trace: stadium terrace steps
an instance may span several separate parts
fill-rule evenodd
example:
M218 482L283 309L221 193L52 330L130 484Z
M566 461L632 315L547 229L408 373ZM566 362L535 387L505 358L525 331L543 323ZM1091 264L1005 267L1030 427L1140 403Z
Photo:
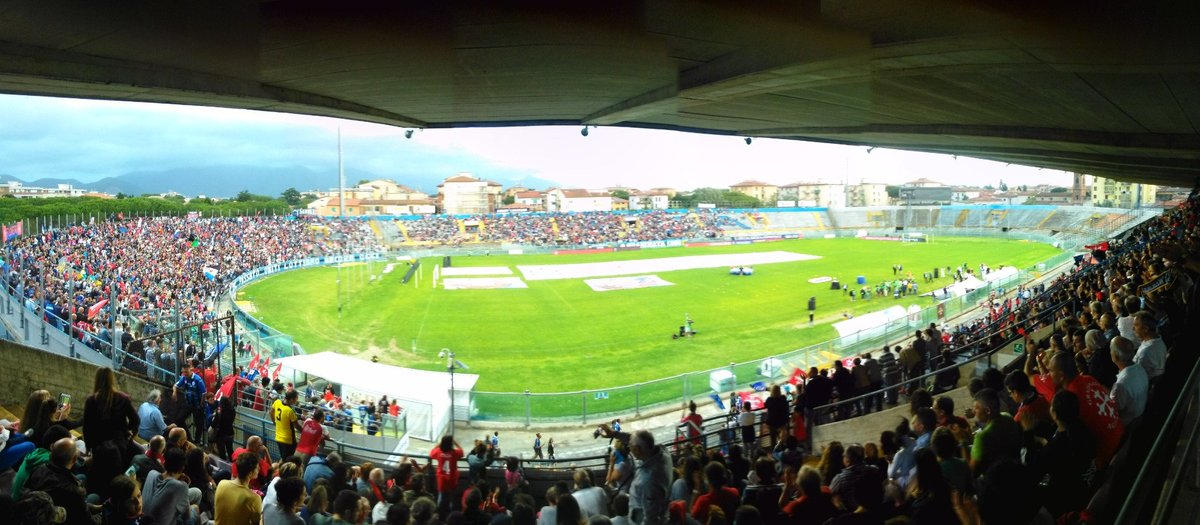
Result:
M413 242L408 232L407 228L402 221L392 221L398 228L404 240L404 242L408 243Z
M1040 221L1039 221L1035 227L1035 229L1042 229L1048 221L1058 213L1058 210L1053 210L1048 214Z
M1116 230L1130 223L1138 214L1086 207L1057 208L1046 206L954 206L936 207L886 207L877 209L851 208L829 209L827 213L829 228L841 230L906 228L981 229L999 230L1006 228L1029 231L1058 232L1093 235ZM794 212L763 212L775 224L792 224L787 215L806 216L811 214Z
M823 212L765 212L758 217L759 223L763 226L756 229L788 230L825 230L825 221L822 217Z
M963 227L966 223L968 218L970 214L970 210L962 210L959 214L954 224L955 227Z

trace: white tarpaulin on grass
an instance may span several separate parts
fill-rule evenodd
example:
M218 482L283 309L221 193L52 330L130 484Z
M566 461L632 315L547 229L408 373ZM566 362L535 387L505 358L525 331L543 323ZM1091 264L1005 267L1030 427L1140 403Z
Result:
M492 275L512 275L512 270L508 267L447 267L442 269L441 276L469 276Z
M447 290L470 289L522 289L529 287L524 281L517 277L499 278L486 278L479 277L475 278L442 278L443 288Z
M521 265L517 267L527 280L539 280L602 277L709 268L726 268L732 266L748 266L772 263L791 262L818 259L819 256L783 251L772 251L755 253L704 255L603 262L549 265Z
M371 362L333 352L323 352L314 354L290 356L278 359L285 369L290 369L343 386L343 397L348 389L376 396L387 395L389 399L396 399L406 414L407 432L413 437L433 442L444 433L449 420L449 403L450 377L448 373L419 370ZM479 378L476 374L456 373L454 377L455 401L460 413L465 412L469 404L470 393Z
M662 279L656 275L624 277L597 279L587 279L584 282L595 291L601 292L606 291L621 290L674 285L675 284Z

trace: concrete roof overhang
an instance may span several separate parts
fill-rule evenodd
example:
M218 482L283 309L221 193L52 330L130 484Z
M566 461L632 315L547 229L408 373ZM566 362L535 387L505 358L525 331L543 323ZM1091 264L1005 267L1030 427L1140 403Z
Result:
M11 0L0 3L0 92L24 94L204 105L332 116L417 128L562 124L625 126L865 145L954 154L1161 184L1192 186L1200 175L1200 2L1051 2L1028 0L814 0L723 2L713 0L389 2L307 0L168 2L141 0L126 2Z

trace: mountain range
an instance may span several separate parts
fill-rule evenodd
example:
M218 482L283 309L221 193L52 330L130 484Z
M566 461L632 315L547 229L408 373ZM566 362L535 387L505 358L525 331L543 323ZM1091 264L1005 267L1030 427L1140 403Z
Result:
M77 188L112 194L124 193L128 195L157 194L173 191L186 196L233 197L243 190L256 194L277 196L289 187L302 191L337 188L337 170L325 171L299 165L279 167L244 165L219 165L214 166L187 166L155 171L138 171L87 182L74 179L42 178L27 181L10 175L0 174L0 182L17 181L27 186L52 188L59 184L69 184ZM345 187L353 187L358 181L387 178L434 196L441 181L456 173L395 173L384 175L360 169L345 168ZM559 185L553 181L530 176L514 171L488 173L477 173L473 175L500 183L506 188L519 185L535 189L545 189Z

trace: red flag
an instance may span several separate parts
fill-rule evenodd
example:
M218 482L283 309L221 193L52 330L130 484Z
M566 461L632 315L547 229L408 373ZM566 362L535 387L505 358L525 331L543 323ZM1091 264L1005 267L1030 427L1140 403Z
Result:
M756 395L752 392L738 392L737 394L742 404L749 402L752 410L760 409L764 407L765 405L761 397Z
M805 371L798 367L793 371L790 377L788 382L792 385L796 385L805 380L807 375Z
M282 366L282 362L275 367L275 368L271 375L272 379L273 380L274 380L278 379Z
M260 373L263 375L267 375L269 368L271 357L268 355L259 366Z
M247 367L247 370L253 370L257 369L257 366L259 362L260 358L256 353L253 358L250 362Z
M88 319L93 319L97 317L102 309L110 302L106 299L103 299L88 309Z

